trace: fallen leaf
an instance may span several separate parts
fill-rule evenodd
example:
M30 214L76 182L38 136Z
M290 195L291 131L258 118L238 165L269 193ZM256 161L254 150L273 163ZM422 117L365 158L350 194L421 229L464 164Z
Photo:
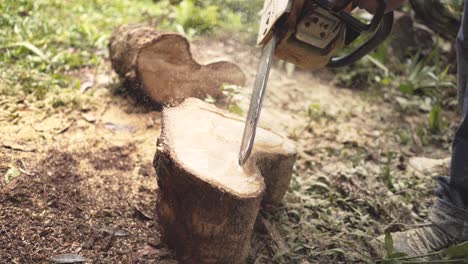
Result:
M90 123L95 123L97 119L96 116L90 113L82 113L81 116L84 120Z
M408 163L410 171L414 171L418 175L422 177L426 176L427 177L435 176L440 175L447 175L449 171L450 166L451 158L439 159L434 159L423 157L411 157Z
M125 231L127 230L112 228L114 227L104 227L98 230L115 236L116 237L125 237L129 235L129 232Z
M72 125L75 123L75 119L74 118L71 122L57 132L56 135L62 134L66 132L66 130L67 132L69 128L73 126Z
M155 248L157 248L157 249L162 247L163 245L160 237L154 237L146 243L149 243L147 244Z
M5 182L8 183L14 179L15 178L21 175L21 173L19 169L15 167L10 167L10 168L6 173L4 176Z
M80 255L74 254L61 254L63 255L59 255L49 258L48 260L51 262L61 264L65 264L82 263L86 262L86 259Z
M147 221L147 220L151 220L154 218L149 214L147 213L143 210L142 210L140 206L136 205L134 205L134 210L135 216L142 220Z
M159 250L149 245L145 245L142 249L138 251L137 255L140 257L149 256L158 254L158 252Z
M80 93L82 94L86 93L89 89L93 87L93 82L90 81L86 81L82 83L80 87Z
M135 132L136 129L133 127L125 125L115 123L111 123L109 122L105 124L105 126L106 128L116 132L128 132L132 133Z
M157 249L149 245L145 245L142 249L137 252L137 256L140 258L147 256L156 256L160 258L170 257L171 253L168 249L164 248Z

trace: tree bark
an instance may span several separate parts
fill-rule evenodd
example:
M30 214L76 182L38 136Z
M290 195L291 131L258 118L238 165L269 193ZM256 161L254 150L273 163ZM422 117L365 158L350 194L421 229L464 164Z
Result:
M141 25L124 25L115 29L109 43L109 50L112 67L125 82L126 87L138 95L142 95L154 102L165 104L179 103L189 97L196 97L202 99L209 95L215 98L223 97L222 84L231 84L243 86L245 82L245 76L238 66L230 62L222 61L206 65L201 65L192 58L189 42L180 34L159 32L152 28Z
M159 139L154 164L158 178L158 194L157 213L163 239L175 250L178 259L183 263L244 263L250 252L250 242L255 220L259 211L261 202L279 202L286 192L291 176L296 154L294 144L290 141L270 131L258 128L255 148L251 158L243 167L238 165L238 153L244 125L243 120L202 101L195 99L188 99L176 108L166 108L163 112L162 133Z

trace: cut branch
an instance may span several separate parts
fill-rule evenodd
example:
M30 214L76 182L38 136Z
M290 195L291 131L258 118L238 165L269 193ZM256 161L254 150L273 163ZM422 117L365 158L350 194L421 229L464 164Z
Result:
M195 97L203 99L208 95L217 98L223 97L222 88L223 84L231 84L243 86L245 81L245 76L238 66L230 62L222 61L206 65L201 65L192 58L189 42L183 36L173 33L161 33L150 27L139 25L125 25L117 28L113 33L109 43L109 51L113 69L123 78L127 87L138 95L142 95L154 102L163 103L178 103L189 97Z

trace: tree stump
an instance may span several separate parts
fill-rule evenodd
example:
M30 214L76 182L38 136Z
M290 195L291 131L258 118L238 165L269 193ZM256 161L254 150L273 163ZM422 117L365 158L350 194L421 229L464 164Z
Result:
M162 131L158 144L154 165L157 173L159 190L158 194L157 213L163 239L174 249L179 260L183 263L244 263L250 251L250 242L254 224L262 202L279 202L285 193L290 181L296 154L294 143L268 130L259 128L257 132L256 144L252 156L243 167L238 165L238 155L244 124L244 120L197 99L188 99L176 108L167 108L163 110Z
M231 84L243 86L245 82L245 76L238 66L230 62L222 61L206 65L201 65L192 58L189 42L180 34L159 32L152 28L141 25L124 25L115 29L109 43L109 50L112 67L125 82L125 86L138 95L142 95L154 102L165 104L170 103L179 103L189 97L196 97L202 99L209 95L215 98L223 97L222 84Z

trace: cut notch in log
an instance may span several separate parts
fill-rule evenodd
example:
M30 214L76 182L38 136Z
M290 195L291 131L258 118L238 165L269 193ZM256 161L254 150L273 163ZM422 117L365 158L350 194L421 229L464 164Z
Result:
M193 59L190 49L190 45L186 38L178 34L159 32L150 27L141 25L124 25L115 29L109 43L109 51L113 69L125 80L126 86L139 95L142 95L157 103L179 103L185 99L191 97L203 99L208 95L217 98L223 97L222 86L228 84L243 86L245 82L245 76L238 66L230 62L222 61L205 65L201 65Z
M154 163L158 177L159 188L157 210L159 222L163 237L170 246L174 248L179 259L184 263L243 263L250 252L250 241L255 221L259 211L261 202L279 202L285 193L289 184L296 153L292 142L270 131L258 128L256 144L251 158L244 167L238 166L238 153L244 125L243 120L202 101L195 99L189 99L177 107L164 109L163 114L163 126Z

